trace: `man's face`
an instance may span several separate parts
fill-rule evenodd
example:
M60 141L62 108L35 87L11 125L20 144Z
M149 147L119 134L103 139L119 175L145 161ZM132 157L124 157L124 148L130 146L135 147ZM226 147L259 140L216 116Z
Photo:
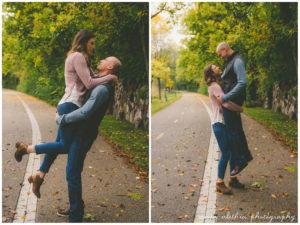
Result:
M100 62L98 66L97 65L97 69L98 71L111 70L113 67L113 63L109 58L105 58L105 59L100 60Z
M227 61L228 56L227 53L227 49L225 48L222 48L218 49L217 53L220 58L225 61Z

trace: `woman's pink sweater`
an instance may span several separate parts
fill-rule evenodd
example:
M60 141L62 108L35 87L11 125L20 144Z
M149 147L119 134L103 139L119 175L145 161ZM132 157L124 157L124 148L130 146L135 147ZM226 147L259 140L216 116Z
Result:
M220 95L224 94L223 90L221 88L218 84L214 82L208 87L208 91L212 107L213 115L213 119L212 123L216 122L220 122L218 118L218 116L221 116L224 121L222 106L223 105L226 108L232 111L242 112L243 108L240 106L230 101L228 101L224 103L221 105L218 101L217 98L218 95Z
M65 85L66 83L65 93L61 100L61 102L63 102L71 95L72 91L76 84L76 89L79 102L83 102L85 94L86 94L87 90L89 90L98 85L101 84L107 83L113 79L112 75L108 75L104 77L98 78L92 78L90 74L90 68L89 68L85 59L82 53L78 52L74 52L67 57L65 64Z

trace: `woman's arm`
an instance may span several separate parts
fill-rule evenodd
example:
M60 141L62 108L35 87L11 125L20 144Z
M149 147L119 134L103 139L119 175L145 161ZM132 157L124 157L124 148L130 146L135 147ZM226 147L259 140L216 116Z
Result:
M241 112L243 112L243 107L238 105L231 101L228 101L224 103L221 105L228 109L232 111Z
M243 112L243 107L236 104L231 101L228 101L224 103L221 105L228 109L232 111ZM216 97L223 94L224 93L221 88L218 84L213 84L215 85L211 85L210 90L211 88L211 93Z
M90 70L84 57L81 53L74 53L76 54L74 57L73 64L76 71L80 79L86 88L89 90L100 84L102 84L110 82L113 78L113 76L112 75L108 75L104 77L94 78L93 79L90 75Z

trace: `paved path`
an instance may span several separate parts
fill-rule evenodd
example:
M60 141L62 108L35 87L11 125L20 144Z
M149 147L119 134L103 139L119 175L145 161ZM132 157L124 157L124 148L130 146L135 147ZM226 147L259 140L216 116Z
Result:
M207 212L214 208L213 220L207 218L204 222L297 222L297 170L297 159L290 157L290 152L277 141L268 130L249 117L242 115L244 128L254 159L245 170L239 176L240 181L246 185L246 190L233 190L234 195L228 196L217 194L214 204L215 207L211 207L215 188L214 184L216 177L216 172L211 177L207 176L205 170L212 168L206 166L209 160L216 150L208 145L215 143L210 139L211 130L210 119L208 115L209 109L206 110L205 104L210 106L209 99L203 95L185 93L181 99L170 106L155 114L152 119L152 222L203 222L199 218L207 216ZM209 191L205 191L205 183L210 184ZM199 193L208 193L205 200ZM254 187L256 183L259 187Z
M200 100L207 98L196 94L183 94L182 98L166 108L152 116L152 188L152 222L193 222L200 193L200 187L206 163L210 137L211 132L209 115Z
M138 175L132 169L128 168L125 162L114 153L110 146L106 144L99 135L86 158L83 174L83 196L86 205L85 210L85 214L90 214L95 217L95 222L148 222L148 185L140 180ZM12 222L16 213L16 208L24 178L25 171L28 160L27 156L24 157L21 163L17 163L13 157L15 150L15 141L21 140L27 143L32 143L32 136L31 123L23 105L18 97L27 105L33 114L38 124L41 134L42 142L46 142L55 140L57 129L55 122L55 108L33 97L14 91L3 89L3 115L2 158L3 162L2 179L3 195L2 222ZM65 178L66 155L61 155L52 166L41 188L41 199L37 200L35 222L65 222L67 219L56 216L57 208L68 206L68 201L67 184ZM42 162L43 156L40 157Z

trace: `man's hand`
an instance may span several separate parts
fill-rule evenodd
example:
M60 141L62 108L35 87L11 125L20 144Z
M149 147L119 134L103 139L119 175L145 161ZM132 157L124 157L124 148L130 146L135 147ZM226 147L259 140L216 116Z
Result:
M58 116L59 118L59 114L57 112L56 110L56 112L55 121Z
M217 98L218 102L221 104L223 104L222 99L222 95L218 95Z
M117 76L112 74L113 78L112 80L112 84L115 84L113 85L117 84L118 80L118 77Z

